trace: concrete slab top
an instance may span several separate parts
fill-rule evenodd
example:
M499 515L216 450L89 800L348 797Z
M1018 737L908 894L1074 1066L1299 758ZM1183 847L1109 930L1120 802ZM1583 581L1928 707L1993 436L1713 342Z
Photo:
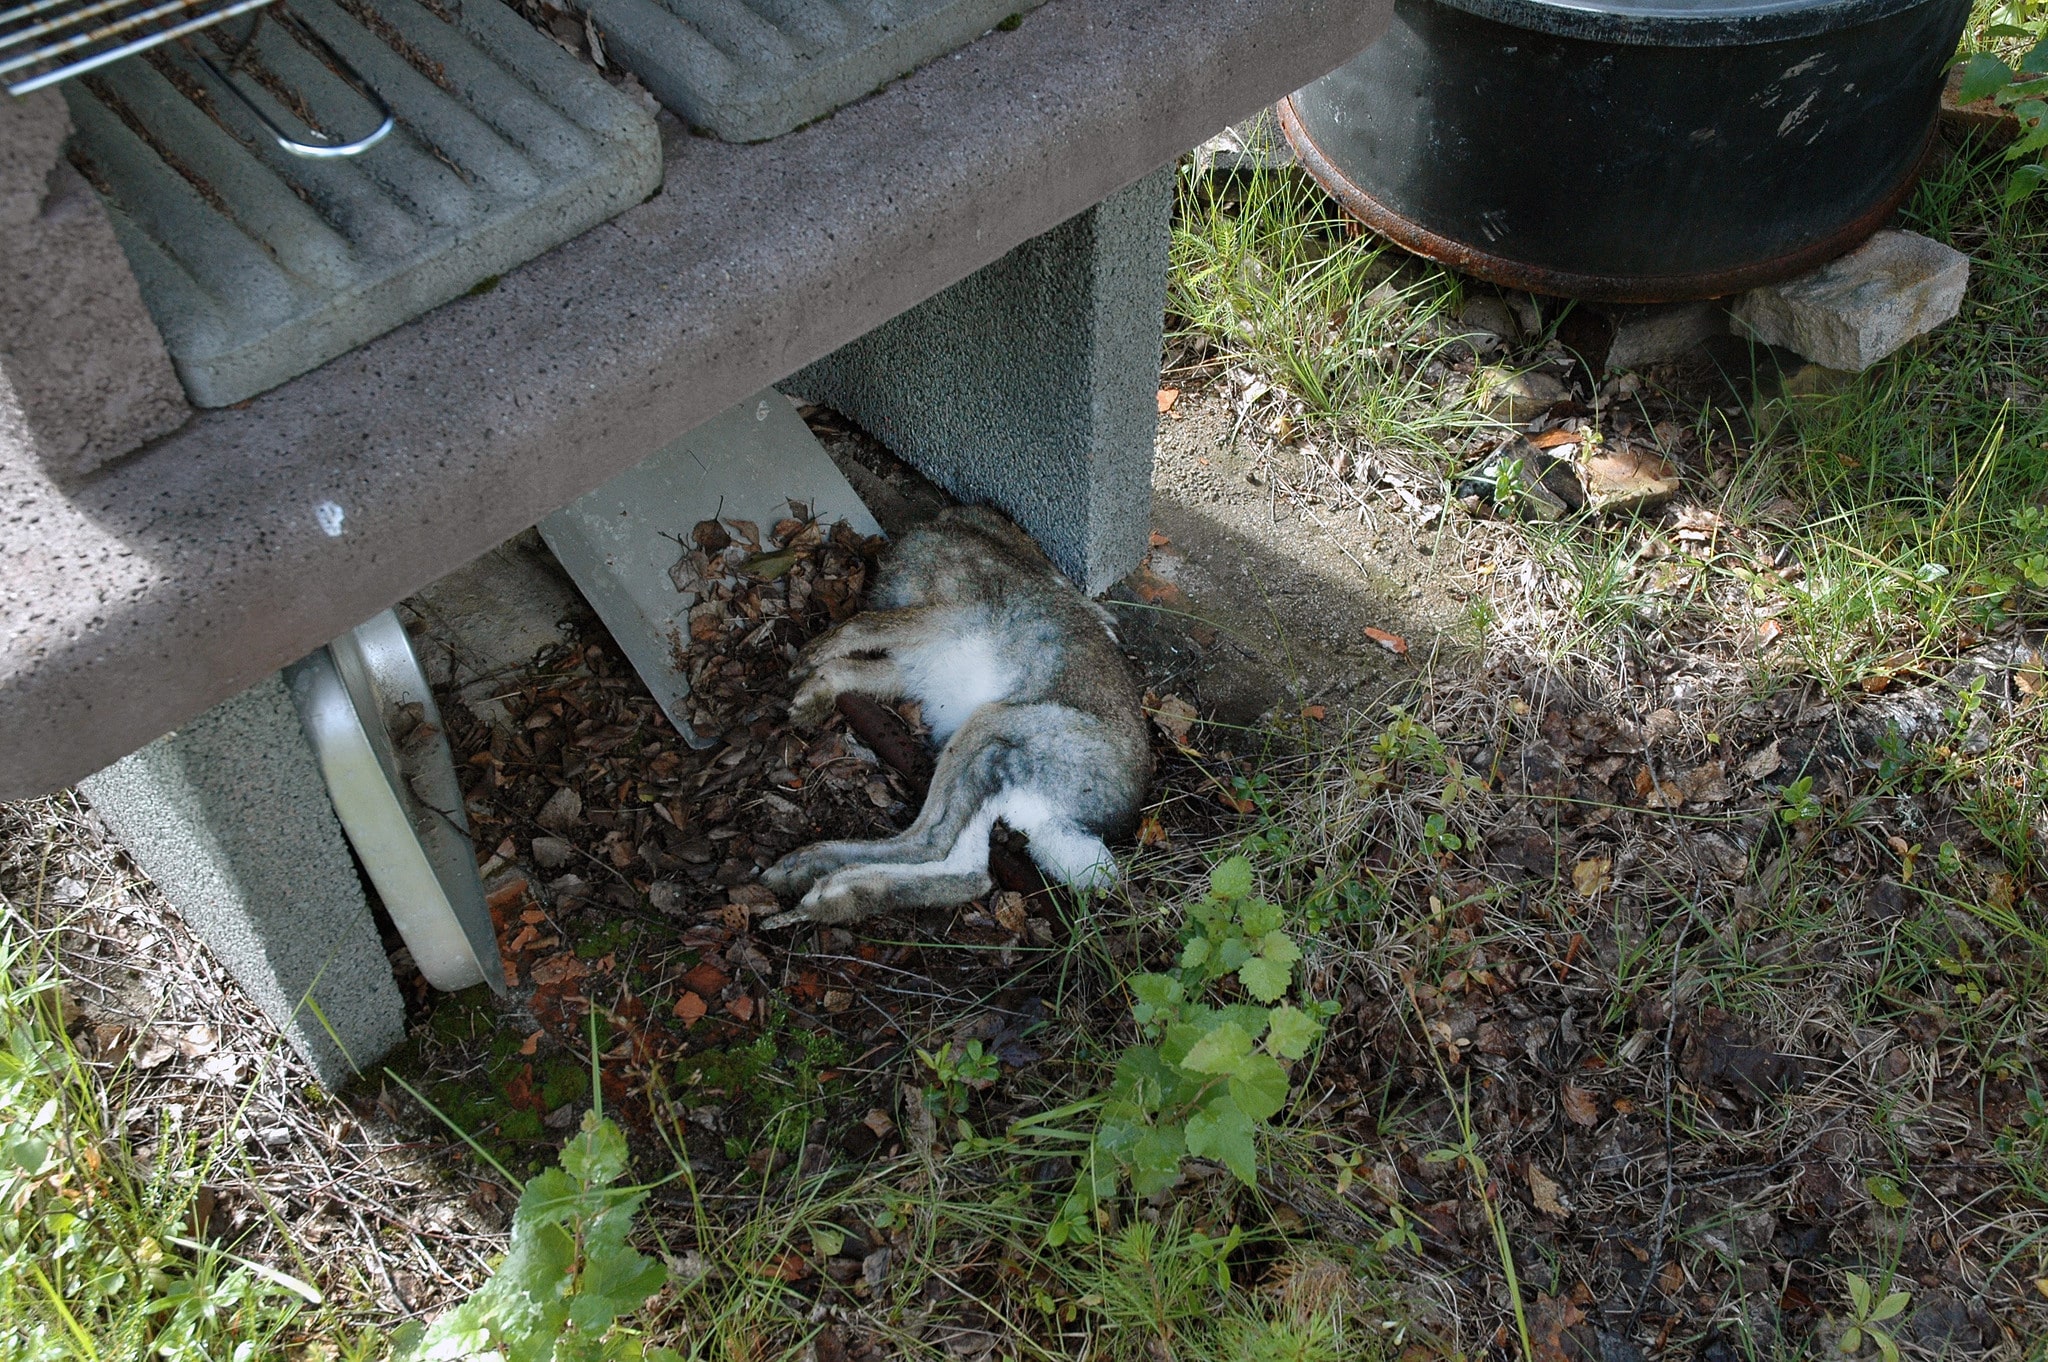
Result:
M1165 163L1219 127L1314 79L1370 42L1387 26L1392 0L1050 0L1013 32L992 34L825 120L773 142L745 145L676 137L667 151L665 192L506 276L493 291L453 302L246 404L209 413L69 493L0 443L0 799L42 793L106 765L559 508L749 394L824 355Z

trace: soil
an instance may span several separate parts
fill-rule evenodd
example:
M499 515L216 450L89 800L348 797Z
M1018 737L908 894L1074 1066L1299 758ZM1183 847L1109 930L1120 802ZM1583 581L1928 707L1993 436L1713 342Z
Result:
M1331 478L1319 454L1298 447L1279 452L1234 438L1240 421L1219 385L1182 394L1161 421L1154 472L1154 546L1145 568L1113 594L1128 607L1118 613L1159 694L1179 692L1221 723L1250 726L1280 706L1358 700L1417 681L1433 656L1469 650L1472 578L1458 540L1438 516L1430 529L1393 482L1371 489ZM1408 651L1398 656L1368 638L1368 627L1402 638ZM1311 498L1282 493L1282 480L1314 487Z

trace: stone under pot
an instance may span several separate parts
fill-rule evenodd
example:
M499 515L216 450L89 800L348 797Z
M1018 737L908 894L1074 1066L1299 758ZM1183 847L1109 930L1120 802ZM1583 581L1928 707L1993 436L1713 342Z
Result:
M1403 247L1503 285L1559 296L1636 303L1721 296L1796 274L1849 250L1885 223L1912 188L1935 135L1941 87L1971 5L1961 0L1398 0L1389 32L1361 55L1281 103L1281 125L1304 165L1353 215Z

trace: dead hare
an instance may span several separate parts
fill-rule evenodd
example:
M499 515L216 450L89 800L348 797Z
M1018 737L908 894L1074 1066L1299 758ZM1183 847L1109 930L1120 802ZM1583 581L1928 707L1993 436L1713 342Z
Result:
M852 691L885 702L916 699L941 749L925 803L911 826L881 841L823 841L790 853L763 874L763 883L781 895L802 895L799 906L768 919L763 926L855 923L886 910L954 905L990 892L989 837L998 820L1029 837L1029 854L1048 877L1078 888L1105 888L1118 873L1107 843L1133 830L1150 778L1151 758L1138 685L1121 651L1109 615L1059 574L1025 533L985 508L952 508L895 544L865 611L812 642L799 659L790 717L799 725L818 725L832 712L838 694Z

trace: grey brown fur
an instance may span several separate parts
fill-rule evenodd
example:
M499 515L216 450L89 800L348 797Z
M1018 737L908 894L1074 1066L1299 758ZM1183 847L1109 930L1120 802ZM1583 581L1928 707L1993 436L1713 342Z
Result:
M821 842L787 855L762 876L767 886L802 902L764 924L857 922L884 910L952 905L989 892L988 835L996 820L1028 835L1032 857L1050 877L1080 887L1101 887L1116 875L1104 840L1126 836L1134 828L1150 775L1150 750L1137 684L1115 640L1108 615L1057 572L1027 535L990 511L956 507L902 538L885 567L866 611L809 645L799 663L791 717L805 726L823 721L844 691L884 700L916 699L942 747L926 802L911 827L891 839Z

